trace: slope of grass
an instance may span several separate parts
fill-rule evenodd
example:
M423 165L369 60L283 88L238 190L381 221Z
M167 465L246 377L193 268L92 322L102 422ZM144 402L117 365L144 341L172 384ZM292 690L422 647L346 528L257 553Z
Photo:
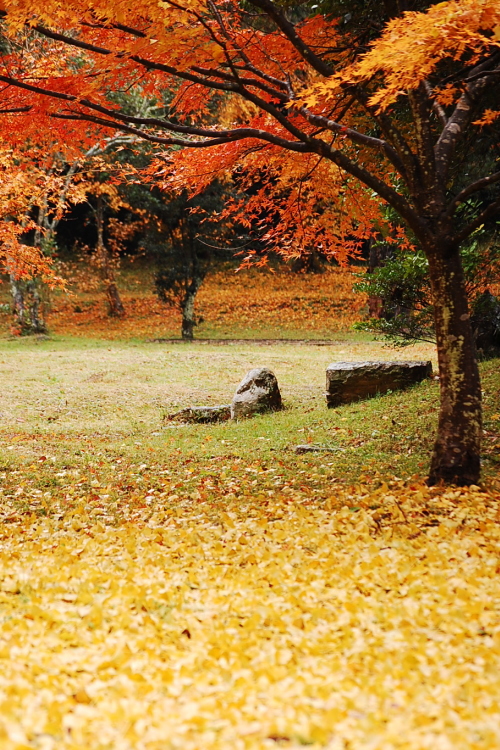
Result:
M240 345L220 346L197 344L184 346L172 345L65 340L59 341L13 341L0 344L0 407L3 439L2 460L6 467L24 467L42 480L45 457L62 470L91 467L105 478L116 460L166 467L184 483L188 466L187 490L193 489L199 469L224 463L231 467L231 479L247 477L246 466L253 462L275 468L285 482L300 483L300 473L318 472L312 483L326 493L333 477L346 483L376 477L425 475L437 414L438 382L429 381L414 389L331 410L327 410L324 397L325 369L331 361L393 358L394 352L374 342L341 342L328 346L306 346L292 343L270 346ZM165 420L165 416L184 406L227 403L245 372L258 365L271 366L278 378L286 407L282 413L260 416L250 421L212 425L181 425ZM483 365L485 420L485 476L494 476L497 470L500 394L498 366L492 361ZM432 358L432 348L424 344L404 353L408 359ZM322 448L322 452L297 456L293 449L297 444L311 443ZM261 478L267 486L269 476Z

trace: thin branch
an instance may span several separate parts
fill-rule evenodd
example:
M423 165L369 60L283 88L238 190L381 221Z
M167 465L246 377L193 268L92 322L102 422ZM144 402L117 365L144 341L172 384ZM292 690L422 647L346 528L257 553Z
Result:
M174 132L205 137L223 137L232 138L235 132L234 130L215 131L210 129L176 124L164 119L132 116L123 114L118 110L103 106L86 99L79 99L77 96L25 83L7 76L0 75L0 80L22 89L63 101L74 103L100 113L118 122L157 127ZM115 127L120 128L119 123Z
M408 98L412 112L415 129L416 140L419 165L419 175L425 188L436 188L436 169L433 136L430 124L430 107L424 84L420 83L417 88L408 91Z
M32 107L27 105L25 106L19 107L15 107L3 109L0 109L0 114L6 114L25 113L29 112L32 108Z
M358 179L366 186L371 189L396 210L408 223L419 239L429 239L429 231L425 222L414 209L404 196L399 193L388 184L366 169L353 161L341 151L333 149L323 140L313 141L316 146L316 152L324 154L326 158L334 163L347 173Z
M202 75L216 77L229 82L238 82L246 86L250 86L258 88L273 97L283 102L288 102L288 97L281 91L275 89L265 83L254 78L249 78L240 76L236 79L231 74L216 70L217 69L204 68L200 66L192 66L193 71ZM240 70L235 65L235 70Z
M453 241L460 245L471 235L473 231L479 227L488 220L498 215L500 216L500 199L498 199L487 207L487 208L457 234L453 237Z
M433 90L428 81L424 81L424 86L427 94L432 104L431 105L442 127L445 128L448 123L448 118L443 108L435 98Z
M112 55L118 59L131 60L137 63L148 70L155 70L193 82L214 89L226 91L235 91L235 85L220 83L192 74L187 71L178 70L174 67L161 63L152 61L137 55L129 55L125 52L113 52L112 50L94 45L50 30L42 26L38 25L34 27L41 34L56 41L60 41L68 45L104 56Z
M464 202L467 197L485 187L487 187L500 181L500 172L496 172L471 184L460 192L452 201L446 211L445 218L451 218L455 208L459 203Z
M499 76L500 74L500 70L494 70L492 71L486 71L478 73L477 74L464 79L465 82L469 83L484 77Z
M304 60L314 68L317 72L326 77L333 75L334 71L322 58L318 57L308 45L303 40L296 31L294 25L289 21L278 7L270 0L247 0L250 4L263 10L275 23L299 53Z
M238 70L243 70L254 73L254 74L260 76L264 80L273 85L283 90L287 90L287 86L285 82L277 78L266 73L255 66L249 60L245 60L245 65L239 65L235 64L235 68Z
M453 112L441 134L435 146L435 156L438 173L442 181L446 182L447 175L453 154L466 128L470 123L474 114L474 106L478 97L486 87L487 79L481 78L468 85L458 101ZM499 55L490 58L474 68L472 72L473 75L486 69L486 66L498 64ZM496 70L500 70L497 66Z
M356 99L370 116L379 126L387 141L390 142L397 153L404 167L404 172L403 177L407 182L410 189L415 186L416 179L417 163L415 155L404 137L389 116L385 112L376 113L376 108L369 106L366 93L356 88L355 93Z
M220 134L214 131L211 137L203 141L157 136L135 127L129 126L118 120L107 119L85 113L55 113L50 116L59 119L93 122L106 128L112 128L133 134L144 140L165 145L175 145L192 148L201 148L225 144L249 138L265 141L294 152L305 153L315 152L315 149L302 142L290 141L262 130L254 128L241 128L230 131L224 131ZM184 132L189 133L186 129Z
M317 126L342 135L358 145L363 145L376 150L380 151L386 155L389 160L401 175L404 176L405 172L404 166L395 149L388 143L384 140L366 135L327 118L321 115L317 115L308 111L306 107L300 107L298 110L308 122Z

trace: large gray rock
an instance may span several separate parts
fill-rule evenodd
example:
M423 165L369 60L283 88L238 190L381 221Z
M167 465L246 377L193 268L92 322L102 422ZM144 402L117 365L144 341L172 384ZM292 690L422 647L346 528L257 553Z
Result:
M334 407L380 394L403 389L413 385L432 375L432 365L430 361L410 362L398 361L400 362L340 362L331 364L326 370L326 397L328 407Z
M231 412L230 404L210 407L205 406L197 407L189 407L172 414L168 415L167 419L182 422L204 424L230 420Z
M249 371L241 382L237 389L231 405L231 419L253 416L254 414L272 411L276 411L282 409L282 401L277 380L273 372L267 368L262 367L253 369Z

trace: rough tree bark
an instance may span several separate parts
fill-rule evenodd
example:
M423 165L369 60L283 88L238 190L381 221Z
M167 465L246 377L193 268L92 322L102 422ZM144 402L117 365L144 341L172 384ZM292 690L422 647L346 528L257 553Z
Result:
M197 289L193 287L193 284L190 284L181 303L182 319L181 334L183 339L190 340L194 339L194 328L196 324L194 313L195 300Z
M109 252L104 242L104 202L102 196L97 197L96 221L97 225L97 237L96 258L101 278L103 282L108 305L108 314L112 317L125 317L125 310L118 289L116 282Z
M181 330L182 339L191 340L194 338L194 328L198 323L195 317L195 302L196 296L204 280L206 273L204 273L199 263L193 238L191 240L191 262L190 277L186 281L185 292L181 302L182 323Z
M482 421L480 379L459 247L455 245L444 249L431 246L425 248L429 263L434 309L441 396L438 430L433 452L428 483L432 485L441 481L461 485L477 484L480 474L480 456Z
M43 334L47 333L47 327L44 319L43 310L43 303L36 279L24 280L15 278L14 274L10 274L10 284L13 306L14 326L14 330L21 335L26 335Z

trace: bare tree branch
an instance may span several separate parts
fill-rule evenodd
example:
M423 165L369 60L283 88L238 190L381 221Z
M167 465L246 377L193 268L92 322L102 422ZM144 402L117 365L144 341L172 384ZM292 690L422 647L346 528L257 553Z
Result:
M487 85L487 79L481 77L472 84L468 85L456 104L454 111L443 130L435 146L435 156L438 175L442 181L446 182L452 156L466 128L470 123L474 114L474 104ZM498 63L499 55L495 55L474 68L472 72L473 76L484 71L487 67ZM494 68L500 71L499 67Z
M448 123L448 118L443 108L437 101L435 97L431 86L428 81L424 81L424 86L430 100L432 108L437 116L442 127L446 127Z
M447 219L452 217L455 207L462 202L473 193L500 181L500 172L496 172L471 184L460 192L451 202L448 207L445 215Z

